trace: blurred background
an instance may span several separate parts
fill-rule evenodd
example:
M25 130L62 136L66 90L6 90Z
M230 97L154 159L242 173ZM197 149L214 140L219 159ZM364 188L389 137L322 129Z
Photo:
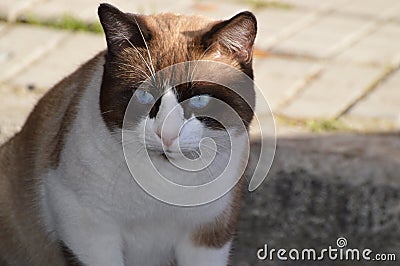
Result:
M199 14L218 19L227 19L244 10L251 10L257 16L259 28L254 55L255 79L268 101L276 119L278 147L272 170L260 189L246 195L234 250L233 265L366 265L363 261L286 262L257 260L256 251L266 243L273 248L325 248L329 245L336 247L336 238L345 237L350 248L369 248L376 252L395 253L400 262L400 24L400 0L228 0L224 1L178 0L155 1L149 0L108 0L123 11L148 14L160 12L173 12L185 14ZM0 144L19 129L37 100L57 82L105 47L105 40L97 18L98 0L0 0ZM259 120L268 115L267 109L256 110ZM382 263L375 261L370 265L399 265L395 262ZM254 165L250 162L248 174Z

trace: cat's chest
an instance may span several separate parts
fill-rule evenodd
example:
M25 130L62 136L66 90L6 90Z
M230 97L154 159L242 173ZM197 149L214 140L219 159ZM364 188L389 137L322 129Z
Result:
M60 165L58 169L52 170L46 177L46 186L48 191L58 191L57 196L65 195L65 205L69 202L76 202L84 208L94 210L98 210L98 214L106 216L110 218L120 225L132 223L148 225L153 223L148 221L158 221L161 223L181 224L199 224L213 220L221 212L225 209L229 201L224 198L211 204L197 207L185 208L168 204L155 198L147 192L136 182L123 159L123 155L116 153L108 158L97 159L93 158L89 161L82 158L82 154L73 154L69 149L77 151L73 146L66 149L67 157ZM159 178L151 175L151 172L144 168L140 172L148 178ZM98 155L102 151L97 151ZM129 230L134 230L128 226ZM173 174L179 175L179 172Z
M120 141L112 136L101 117L99 107L99 86L94 82L93 87L85 91L78 106L79 111L68 133L65 137L60 155L60 161L57 168L49 170L43 178L46 191L52 191L52 195L46 195L48 204L63 204L67 205L73 202L86 208L96 210L113 219L122 221L133 220L159 219L159 221L171 220L189 223L198 223L210 221L223 211L229 202L226 196L208 206L193 208L183 208L167 204L156 199L144 191L134 179L128 168L123 150ZM188 178L187 174L176 171L171 165L164 163L161 167L173 176ZM133 158L138 161L138 167L140 167L140 160L144 159L142 155L133 154ZM139 170L147 178L153 178L143 167Z
M119 232L131 237L126 240L133 239L143 232L151 239L155 228L163 228L165 236L176 229L191 228L201 224L211 222L226 209L230 201L229 193L218 200L206 205L186 208L165 203L153 197L141 188L133 177L126 163L124 153L108 138L102 139L102 133L95 137L88 135L83 126L77 126L67 138L58 168L50 171L45 177L45 190L49 192L46 199L47 204L54 205L51 209L79 209L90 210L91 219L113 223ZM145 167L140 170L147 178L155 178ZM174 168L164 164L164 169L170 167L169 171L172 173ZM183 175L176 171L175 175ZM139 155L136 160L142 160ZM61 217L61 219L68 219L68 217ZM169 235L169 239L174 238Z

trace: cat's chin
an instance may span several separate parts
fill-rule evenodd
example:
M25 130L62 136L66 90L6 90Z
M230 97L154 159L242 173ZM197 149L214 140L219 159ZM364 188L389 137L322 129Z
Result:
M167 152L163 153L163 156L168 160L194 160L198 158L199 158L199 154L193 151L183 151L182 153L180 152Z
M181 151L183 152L177 151L172 151L156 150L148 149L148 153L150 157L155 158L160 158L164 160L171 161L171 160L175 161L180 160L185 160L189 159L190 160L194 160L198 158L199 157L198 152L194 151Z

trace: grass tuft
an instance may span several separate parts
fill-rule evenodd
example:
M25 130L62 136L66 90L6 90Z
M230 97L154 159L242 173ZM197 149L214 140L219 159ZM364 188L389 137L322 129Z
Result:
M328 132L343 131L348 131L352 129L344 122L340 120L336 119L316 119L300 120L294 119L279 115L274 115L278 122L284 125L295 127L300 127L306 129L311 132L318 133Z
M333 120L309 120L305 121L305 126L312 132L317 132L315 133L324 132L328 132L333 131L344 130L348 129L347 127L343 122L336 119L331 119Z
M68 14L66 14L61 17L56 19L46 20L41 20L34 16L26 16L18 22L20 22L32 25L51 27L51 28L67 30L74 31L81 31L97 33L102 33L103 31L100 23L89 23L76 18Z
M242 1L250 5L255 9L267 8L284 9L291 9L294 7L290 4L279 1L261 0L244 0Z

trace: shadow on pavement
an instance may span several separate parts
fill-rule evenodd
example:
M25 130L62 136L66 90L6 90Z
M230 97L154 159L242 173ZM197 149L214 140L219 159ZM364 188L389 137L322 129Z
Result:
M276 257L273 261L261 261L256 258L257 250L267 244L269 248L300 249L313 248L318 251L329 246L337 248L336 241L340 236L347 239L347 248L371 249L374 253L395 253L398 261L400 258L400 133L357 134L346 133L344 134L314 135L295 138L278 138L278 148L273 166L264 183L254 193L245 192L245 201L242 206L238 233L233 252L234 256L233 265L395 265L399 263L389 262L379 263L375 261L368 264L364 261L334 261L325 259L321 262L303 261L298 262L278 261ZM255 161L251 157L247 175L249 177ZM257 155L257 141L252 146L252 157Z

